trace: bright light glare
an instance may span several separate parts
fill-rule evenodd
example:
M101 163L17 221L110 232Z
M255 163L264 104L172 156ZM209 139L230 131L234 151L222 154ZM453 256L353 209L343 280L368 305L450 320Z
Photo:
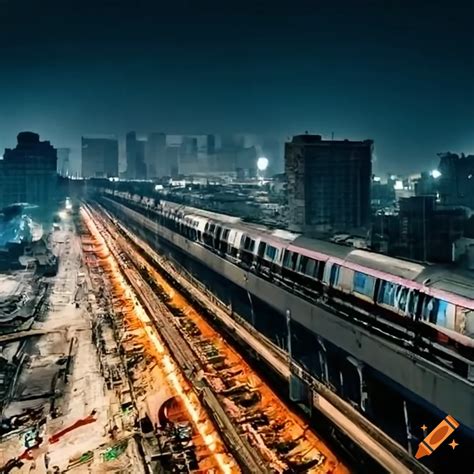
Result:
M432 171L431 170L431 175L434 179L438 179L442 175L440 171L436 169Z
M396 180L394 187L395 190L402 190L404 189L403 182L402 180Z
M264 171L267 169L269 162L269 160L265 157L259 157L257 161L257 166L258 170L263 171Z
M156 184L154 188L155 190L156 191L162 190L164 189L163 185L159 184L157 184L157 186Z

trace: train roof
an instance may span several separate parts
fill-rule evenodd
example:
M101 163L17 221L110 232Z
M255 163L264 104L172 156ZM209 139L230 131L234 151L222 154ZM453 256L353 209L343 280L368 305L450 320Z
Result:
M332 258L346 262L353 268L377 276L402 283L414 282L410 286L417 288L425 287L429 293L452 300L449 295L461 297L455 302L474 309L474 272L467 272L448 266L423 264L338 244L310 238L281 229L271 229L262 225L244 222L239 218L166 201L163 202L175 208L183 208L186 214L214 220L237 230L255 235L255 234L288 245L288 250L304 253L311 257L325 261Z
M212 219L227 223L234 224L241 222L240 218L224 214L220 214L210 211L193 207L164 200L159 201L167 207L173 208L176 210L181 210L185 211L186 215L193 215L210 219Z
M346 260L374 270L386 272L389 267L390 273L399 277L411 280L414 280L425 270L426 266L421 264L399 259L382 254L379 254L363 250L352 250L347 257Z
M210 219L223 224L240 231L249 233L253 232L261 236L266 236L273 240L285 244L292 241L298 237L299 235L283 229L272 229L266 226L260 224L244 222L241 218L218 213L189 206L182 205L167 201L162 201L167 207L171 207L177 209L182 209L187 217L195 217L198 219Z
M299 236L292 244L292 246L301 248L309 250L318 253L322 254L322 256L330 257L332 256L340 258L345 259L354 248L330 242L308 238L309 237ZM293 250L297 250L296 248Z
M415 280L418 276L424 272L427 266L422 264L400 259L385 255L341 245L336 243L329 242L301 237L294 241L292 247L300 247L325 256L330 258L334 257L374 271L389 273L398 277L410 280Z
M464 271L441 266L433 266L423 273L417 280L425 286L433 289L451 293L474 301L474 272Z

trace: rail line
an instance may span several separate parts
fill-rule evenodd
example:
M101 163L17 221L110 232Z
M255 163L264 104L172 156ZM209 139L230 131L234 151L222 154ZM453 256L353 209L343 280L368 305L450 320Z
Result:
M95 220L101 221L104 234L108 234L108 241L127 278L140 299L151 314L169 348L191 382L200 392L200 397L214 418L229 446L229 450L242 466L253 466L247 472L285 472L344 473L349 471L302 420L288 410L273 392L265 385L236 352L229 348L215 330L196 313L190 314L191 306L182 304L188 314L184 314L166 295L174 292L169 287L165 293L162 286L167 284L158 273L121 233L117 233L115 225L105 211L98 212L88 207ZM110 243L112 234L115 241Z

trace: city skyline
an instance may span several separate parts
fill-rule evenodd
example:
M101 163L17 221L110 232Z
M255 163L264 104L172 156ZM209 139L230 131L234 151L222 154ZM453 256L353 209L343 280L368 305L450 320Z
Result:
M23 15L24 3L4 1L0 39L4 47L0 52L4 70L0 79L0 147L11 147L19 130L34 130L61 147L72 147L71 158L76 169L80 152L80 136L92 133L112 133L122 138L130 129L147 132L215 133L244 132L275 136L280 140L305 131L328 137L375 140L375 171L405 173L431 167L437 160L437 152L473 153L474 147L472 132L474 93L471 85L474 51L469 24L473 3L459 0L444 6L424 2L397 2L381 5L371 2L294 3L278 2L241 3L235 7L208 1L198 7L187 1L168 6L142 1L137 8L119 0L105 4L82 2L80 8L54 1L38 6L27 2L29 15Z
M374 175L385 177L393 175L401 177L405 176L416 175L422 172L437 170L439 162L439 156L450 153L469 156L473 154L465 150L454 150L450 148L435 153L423 162L416 161L405 167L399 167L397 162L388 162L382 158L377 146L377 142L374 140L374 149L372 161ZM59 149L68 149L71 157L69 161L69 176L81 176L82 161L81 152L81 137L94 137L98 138L113 137L118 141L118 153L119 173L126 173L127 169L126 142L126 136L130 130L123 135L108 133L86 133L79 136L74 140L73 144L51 140ZM259 137L261 143L268 139L278 142L280 154L277 161L270 160L270 165L276 173L284 173L284 143L292 139L290 135L283 138L270 135L264 135L260 136L252 133L235 133L227 135ZM17 133L28 132L37 133L44 137L40 127L36 129L26 129L18 130L6 144L0 146L1 154L7 149L15 146ZM351 137L320 134L324 140L358 140L358 137ZM207 135L204 133L176 133L163 133L167 136L188 136ZM142 141L147 142L149 134L143 133L137 133L137 138ZM360 140L371 139L366 137L360 137ZM301 136L303 130L295 134ZM150 132L154 134L163 132ZM304 133L310 132L306 129ZM210 135L220 135L211 133ZM311 134L319 134L315 132Z

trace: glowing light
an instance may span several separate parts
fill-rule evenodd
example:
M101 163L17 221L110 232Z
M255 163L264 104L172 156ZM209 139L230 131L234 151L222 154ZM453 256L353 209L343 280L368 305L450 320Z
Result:
M264 171L267 169L269 162L269 160L265 157L259 157L257 161L257 167L259 171Z
M162 190L164 189L163 185L159 184L157 184L156 186L155 184L154 190L157 191Z
M435 179L438 179L442 175L440 171L436 169L430 172L431 176Z
M374 176L373 179L374 182L381 182L381 178L377 176Z
M179 368L168 353L149 317L144 309L137 300L134 293L123 277L118 264L110 253L106 242L89 211L83 208L81 212L88 228L92 235L99 244L102 256L106 261L115 281L120 287L125 298L133 304L133 313L140 321L149 341L153 344L155 350L160 356L159 361L169 385L182 401L195 427L211 452L221 471L225 474L231 474L235 471L233 463L227 454L222 451L222 443L217 433L213 431L213 427L203 421L206 416L203 412L198 398L183 379Z
M396 180L395 182L394 189L397 190L402 190L404 189L403 182L402 180Z
M175 180L171 179L170 181L170 185L173 187L178 187L182 188L186 187L186 180Z

